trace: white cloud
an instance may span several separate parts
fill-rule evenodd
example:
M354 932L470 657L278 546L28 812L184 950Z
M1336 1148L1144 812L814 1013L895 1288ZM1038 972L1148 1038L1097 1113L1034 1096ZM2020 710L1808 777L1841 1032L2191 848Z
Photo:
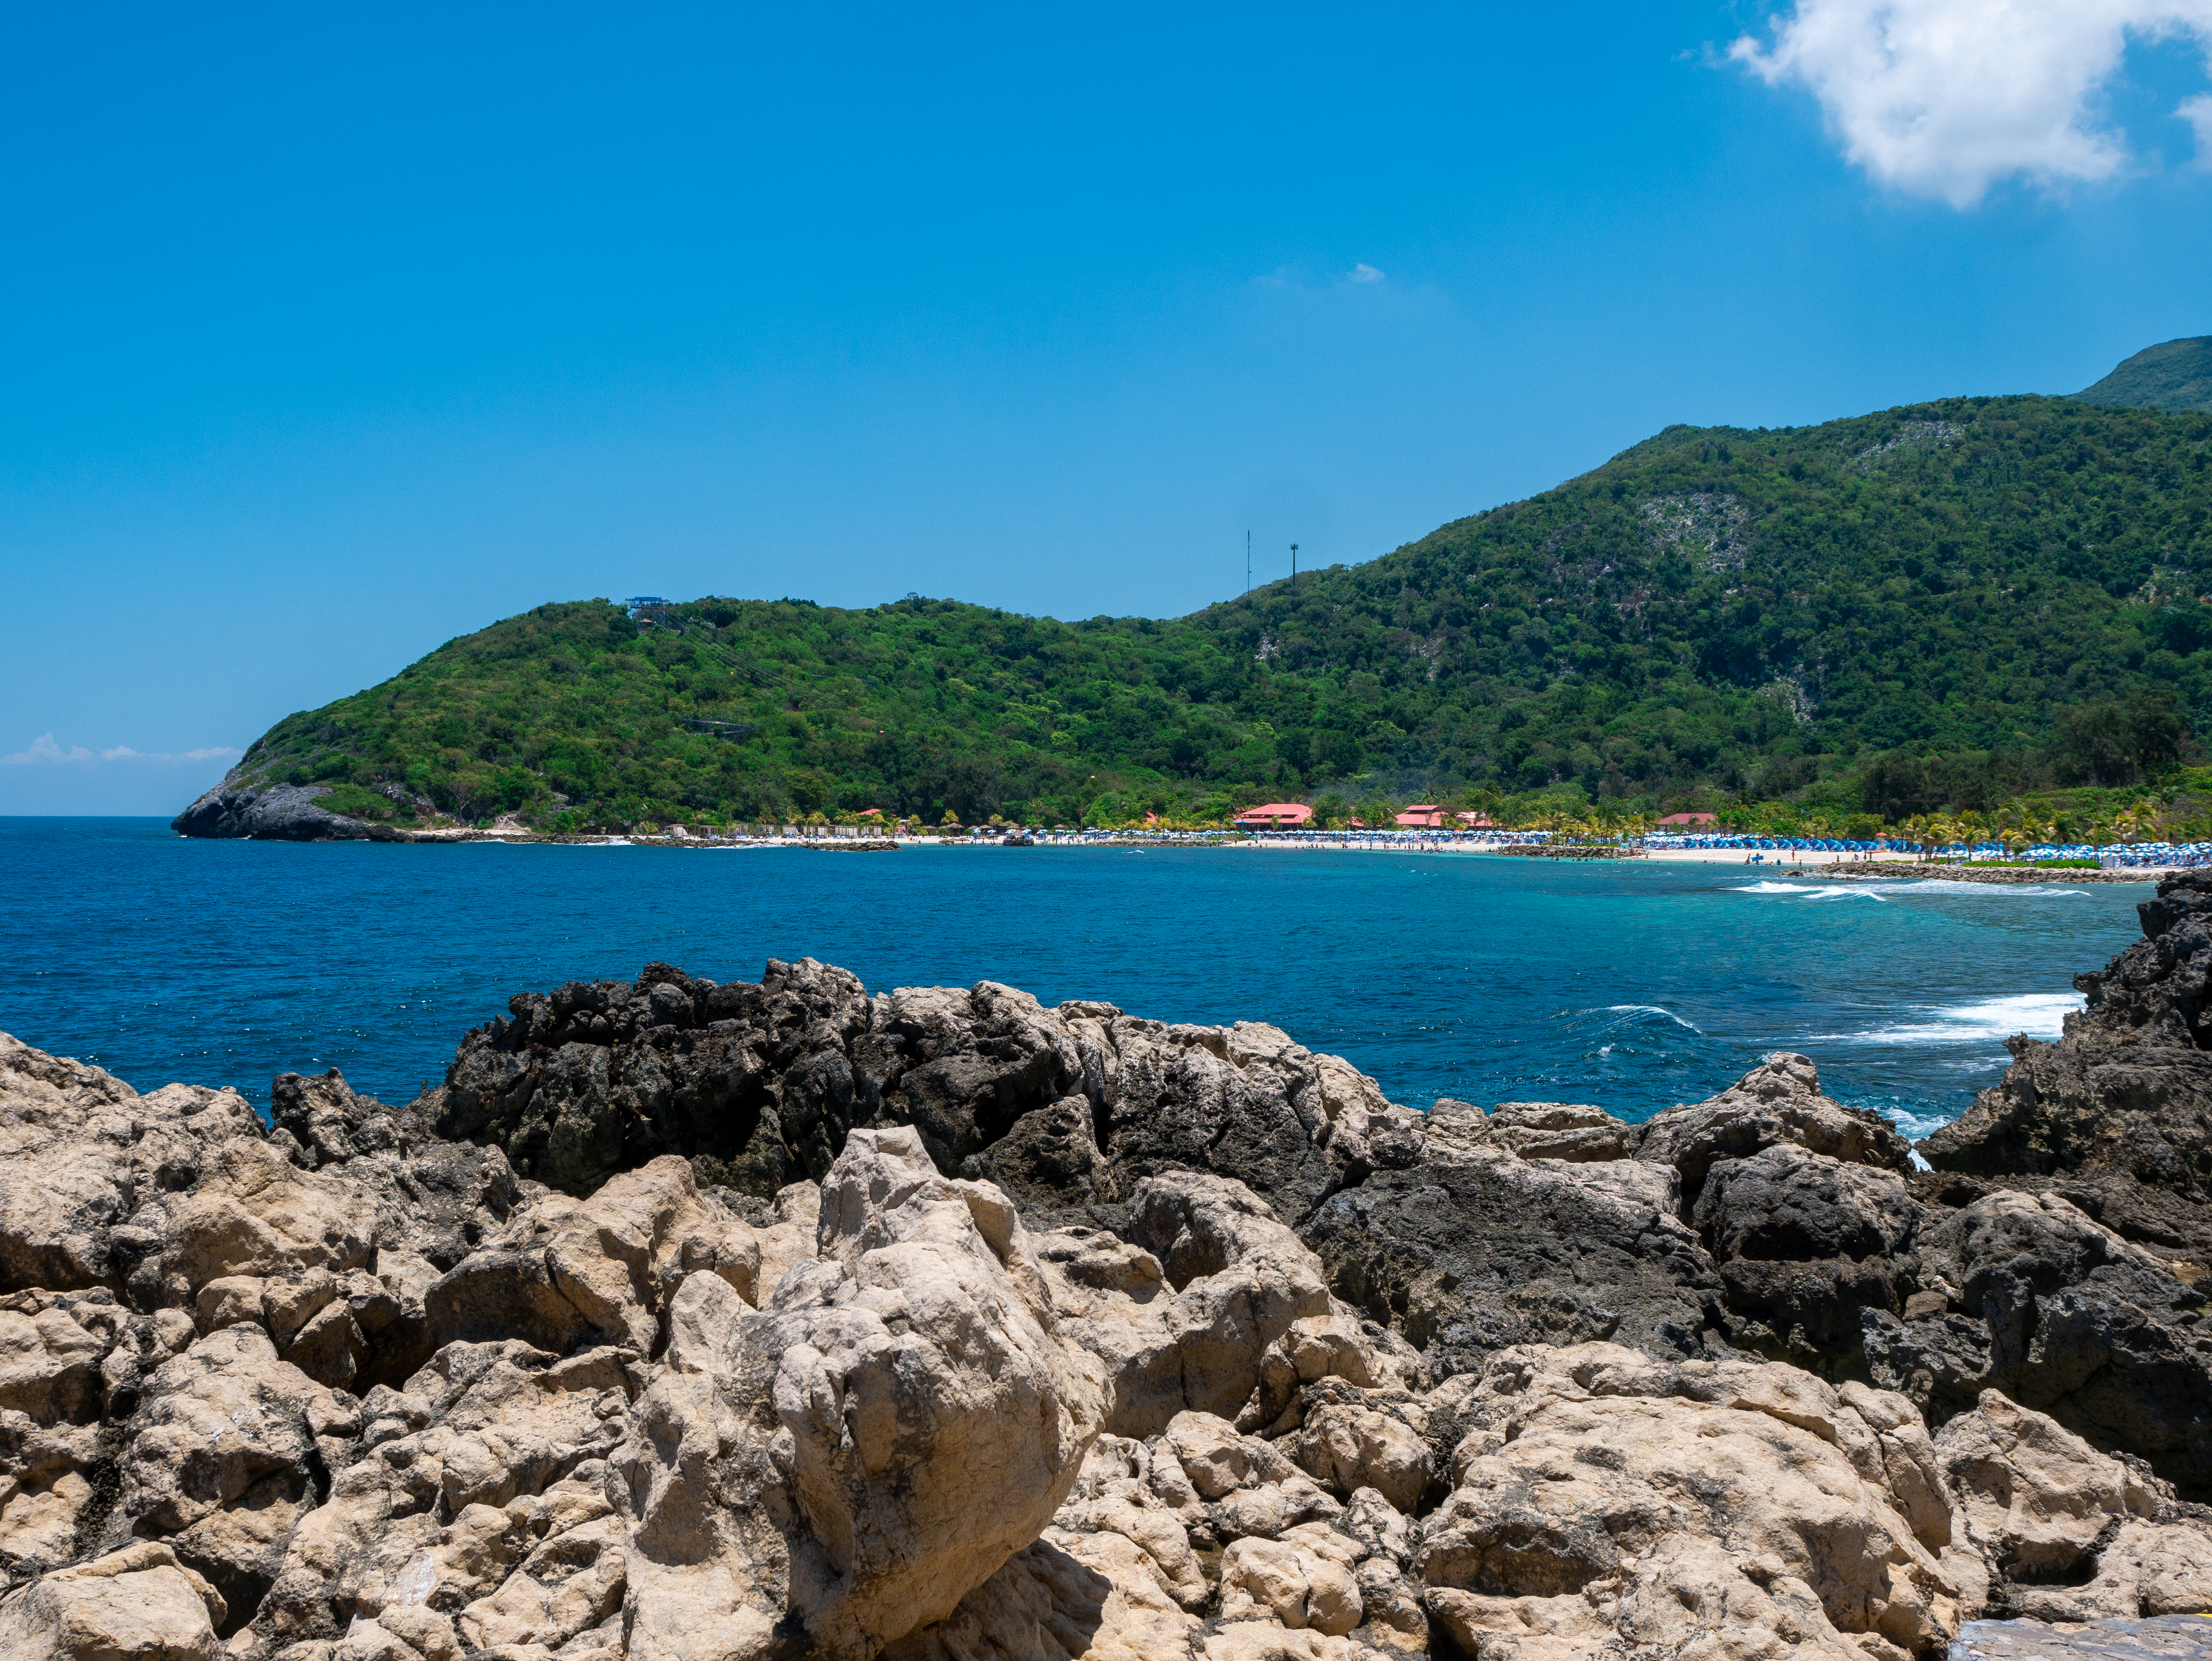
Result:
M1793 15L1772 19L1771 42L1745 37L1733 43L1729 55L1771 85L1800 85L1814 94L1846 156L1886 186L1970 207L1999 181L2019 176L2047 187L2109 179L2129 164L2126 137L2101 119L2101 94L2121 67L2130 40L2187 38L2212 52L2212 0L1798 0ZM2212 99L2187 100L2176 113L2197 125L2202 148L2212 136Z
M2179 114L2191 124L2196 132L2196 150L2195 165L2201 169L2212 168L2212 94L2200 94L2183 101L2177 111Z
M228 746L201 747L183 752L142 752L128 746L114 746L96 753L81 745L61 748L51 732L37 738L25 750L0 757L0 765L79 764L97 762L196 763L238 757L242 751Z
M1384 281L1387 275L1379 269L1363 262L1357 263L1349 276L1352 282L1360 283L1371 283Z

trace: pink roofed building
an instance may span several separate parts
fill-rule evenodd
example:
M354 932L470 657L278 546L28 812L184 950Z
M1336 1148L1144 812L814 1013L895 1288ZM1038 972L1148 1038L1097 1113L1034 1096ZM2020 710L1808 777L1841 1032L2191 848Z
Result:
M1687 829L1711 828L1717 822L1717 815L1711 812L1686 812L1664 816L1656 822L1661 825Z
M1395 824L1401 828L1425 829L1438 829L1443 826L1445 819L1444 811L1438 805L1413 805L1395 816Z
M1306 805L1297 803L1270 803L1248 809L1235 818L1234 823L1239 828L1298 828L1310 824L1314 810Z

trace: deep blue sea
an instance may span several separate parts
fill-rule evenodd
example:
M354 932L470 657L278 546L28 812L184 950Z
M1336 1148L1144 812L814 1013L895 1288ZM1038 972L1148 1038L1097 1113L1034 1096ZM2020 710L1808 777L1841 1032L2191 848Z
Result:
M308 845L181 840L157 819L0 818L0 1031L109 1068L143 1089L173 1080L234 1086L263 1104L274 1074L337 1066L358 1088L400 1102L440 1075L465 1029L503 1011L508 994L577 978L628 977L656 958L718 980L757 977L766 958L811 955L854 970L872 989L1002 980L1051 1001L1080 995L1167 1021L1266 1020L1375 1074L1395 1101L1576 1099L1632 1117L1711 1093L1776 1048L1810 1054L1834 1096L1893 1113L1915 1135L1953 1116L2002 1070L2008 1033L2056 1036L2076 970L2099 966L2138 933L2134 908L2148 885L2016 888L1948 884L1792 885L1735 865L1559 865L1490 856L1101 849L960 849L834 855L780 849L702 852L629 847Z

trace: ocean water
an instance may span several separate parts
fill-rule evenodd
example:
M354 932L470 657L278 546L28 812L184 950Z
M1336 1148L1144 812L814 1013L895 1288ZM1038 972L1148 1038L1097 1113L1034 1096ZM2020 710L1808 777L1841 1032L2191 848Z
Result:
M574 978L629 977L658 958L718 980L757 977L766 959L810 955L852 969L872 988L1000 980L1054 1001L1079 995L1167 1021L1267 1020L1372 1073L1395 1101L1579 1099L1632 1118L1714 1092L1777 1048L1811 1055L1834 1096L1890 1113L1917 1135L1954 1116L2002 1070L2008 1035L2057 1036L2077 970L2099 966L2138 934L2134 908L2149 885L1791 883L1736 865L1552 863L1480 855L1087 849L924 849L877 855L598 847L308 845L181 840L155 819L0 819L0 1031L110 1068L143 1089L173 1080L235 1086L261 1103L276 1073L339 1067L357 1088L399 1102L440 1077L464 1031L503 1011L508 995Z

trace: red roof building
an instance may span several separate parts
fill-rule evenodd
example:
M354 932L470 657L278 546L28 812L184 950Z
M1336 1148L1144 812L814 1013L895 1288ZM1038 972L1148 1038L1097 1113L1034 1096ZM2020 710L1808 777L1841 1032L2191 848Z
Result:
M1395 822L1400 828L1441 829L1444 821L1443 811L1437 805L1413 805L1396 815Z
M1688 828L1709 828L1717 823L1717 815L1711 812L1679 812L1663 817L1657 821L1660 825Z
M1298 827L1310 824L1314 812L1310 806L1297 803L1272 803L1248 809L1236 818L1233 824L1241 828L1279 828L1283 826Z

